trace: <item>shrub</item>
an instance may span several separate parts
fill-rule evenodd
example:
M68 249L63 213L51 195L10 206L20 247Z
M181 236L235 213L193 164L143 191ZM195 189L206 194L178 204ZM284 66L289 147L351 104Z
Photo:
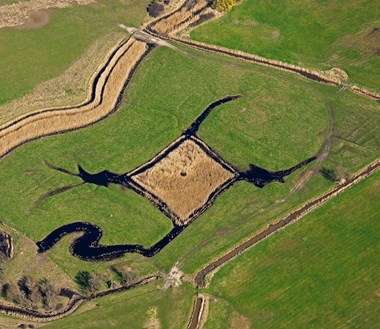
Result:
M320 171L321 175L328 180L332 181L333 182L337 182L338 180L335 170L329 168L323 167Z
M162 14L164 10L164 6L162 4L155 2L154 2L150 4L147 9L150 16L153 17L157 17Z
M216 9L223 11L230 11L235 4L236 4L236 0L212 0L212 6Z
M91 281L92 277L89 271L80 271L76 274L75 279L75 281L83 291L91 291Z

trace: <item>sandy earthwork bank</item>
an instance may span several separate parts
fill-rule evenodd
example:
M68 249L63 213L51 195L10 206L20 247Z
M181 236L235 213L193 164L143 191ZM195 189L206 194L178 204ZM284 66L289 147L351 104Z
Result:
M122 95L134 72L141 60L148 54L152 47L144 42L131 39L127 39L120 43L111 54L106 63L100 69L93 79L91 86L92 91L90 99L80 105L66 108L50 109L43 110L27 115L0 127L0 158L8 153L15 148L29 141L46 136L69 131L84 127L94 123L104 118L111 113L116 110L121 101Z

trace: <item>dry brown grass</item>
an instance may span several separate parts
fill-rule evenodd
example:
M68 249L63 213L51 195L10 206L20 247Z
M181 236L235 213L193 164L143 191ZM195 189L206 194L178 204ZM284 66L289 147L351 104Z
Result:
M183 29L183 27L179 27L188 21L191 20L189 24L193 21L192 18L197 19L198 16L195 17L194 12L198 11L203 7L208 4L208 0L198 0L194 6L190 9L186 6L184 6L179 10L175 12L167 18L162 20L158 20L158 22L152 26L153 30L158 33L166 35L172 33L174 33L179 30Z
M234 310L232 314L230 328L233 329L250 329L251 327L251 323L250 319L247 318L239 313L235 311Z
M15 147L31 140L54 133L80 128L95 122L108 115L113 109L120 93L127 78L132 71L135 65L142 57L145 53L148 47L146 43L134 40L130 40L118 50L117 55L113 58L100 78L96 90L96 96L94 101L88 105L71 109L57 110L49 112L42 112L34 115L8 127L0 132L0 157ZM101 98L101 91L104 84L105 86L102 101Z
M85 54L61 75L38 85L32 92L20 98L0 106L0 125L15 119L26 113L31 113L41 109L56 108L74 106L79 106L90 99L92 82L97 72L106 62L112 52L116 49L115 45L117 45L125 38L125 34L121 33L111 33L95 41Z
M83 5L92 4L96 2L95 0L32 0L30 1L20 1L16 3L2 6L0 6L0 28L18 26L25 24L29 27L40 27L49 22L48 13L45 11L50 8L65 8L76 4Z
M234 176L233 174L225 169L218 163L212 159L196 144L193 141L187 140L152 167L132 178L140 184L140 185L166 203L170 210L180 218L179 226L186 224L192 214L206 203L211 193L226 181Z

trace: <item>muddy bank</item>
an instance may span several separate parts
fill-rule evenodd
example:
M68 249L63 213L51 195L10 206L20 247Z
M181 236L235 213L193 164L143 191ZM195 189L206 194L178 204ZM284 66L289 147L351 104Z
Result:
M193 308L189 323L188 324L187 329L198 329L199 327L200 320L204 303L204 299L202 295L199 295L195 297Z
M0 263L3 262L7 261L13 257L14 250L13 239L11 235L4 231L0 230Z

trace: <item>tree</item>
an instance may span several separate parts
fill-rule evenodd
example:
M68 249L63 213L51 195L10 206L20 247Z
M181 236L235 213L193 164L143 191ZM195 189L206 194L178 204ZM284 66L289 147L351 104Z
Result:
M57 292L56 291L52 284L45 278L46 279L41 279L38 283L38 289L40 296L41 294L42 303L45 309L52 309L56 301Z
M96 271L97 272L94 272L91 278L90 283L90 288L91 292L102 290L101 289L104 283L104 277L101 273Z
M75 279L75 281L80 287L83 291L87 292L91 291L91 281L92 277L89 271L80 271L76 274Z
M156 2L154 2L150 4L147 9L150 16L153 17L157 17L163 13L164 9L164 5L161 4Z
M26 299L30 300L31 298L33 287L33 282L31 278L25 275L19 279L17 283L20 290L24 295Z
M236 4L237 0L212 0L212 6L216 9L217 9L221 11L226 11L226 12L230 11L235 4Z
M323 167L320 171L321 175L328 180L332 181L333 182L337 182L338 180L335 170L329 168Z

